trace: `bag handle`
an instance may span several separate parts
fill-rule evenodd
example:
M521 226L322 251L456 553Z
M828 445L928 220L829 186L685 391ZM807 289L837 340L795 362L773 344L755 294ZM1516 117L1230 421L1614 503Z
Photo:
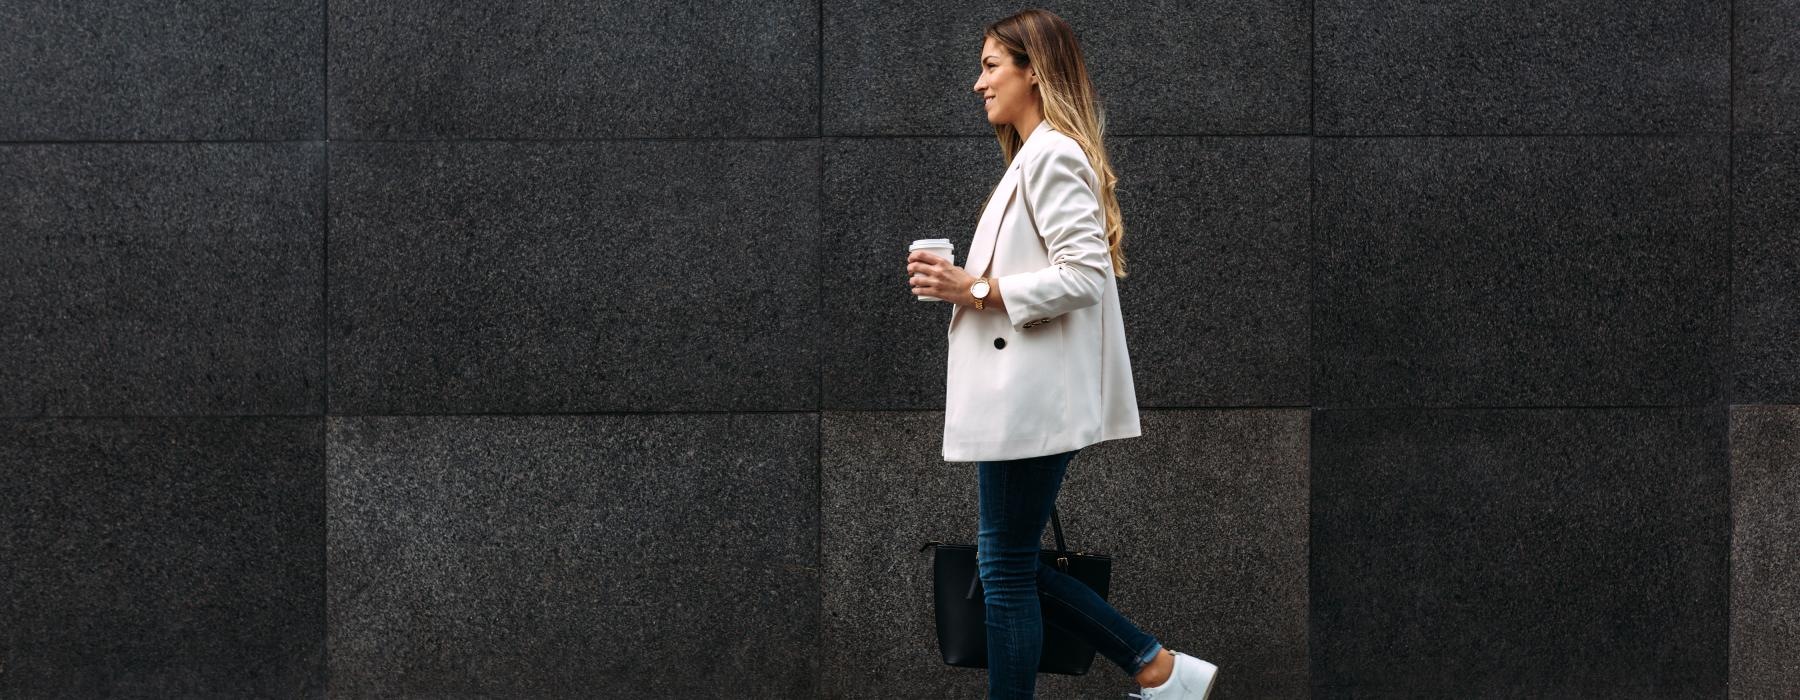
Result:
M1068 552L1061 525L1059 515L1057 510L1053 505L1052 517L1051 521L1054 531L1056 543L1056 551L1066 554ZM935 540L929 540L923 543L919 551L921 552L933 545L942 544L942 542Z

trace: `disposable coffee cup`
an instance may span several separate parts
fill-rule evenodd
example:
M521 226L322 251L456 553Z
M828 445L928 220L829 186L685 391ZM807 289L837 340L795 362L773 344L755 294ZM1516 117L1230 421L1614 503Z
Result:
M954 265L953 250L953 242L946 238L933 238L931 239L920 239L913 241L909 249L909 259L911 251L925 251L941 257L950 264ZM922 294L914 295L917 301L944 301L939 298Z

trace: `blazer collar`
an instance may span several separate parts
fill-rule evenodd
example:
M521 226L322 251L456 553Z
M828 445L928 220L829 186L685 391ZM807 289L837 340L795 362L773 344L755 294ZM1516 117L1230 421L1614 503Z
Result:
M1049 139L1040 137L1043 133L1056 131L1047 119L1041 119L1039 123L1023 142L1019 151L1015 154L1010 166L1017 167L1024 161L1025 157L1043 148Z

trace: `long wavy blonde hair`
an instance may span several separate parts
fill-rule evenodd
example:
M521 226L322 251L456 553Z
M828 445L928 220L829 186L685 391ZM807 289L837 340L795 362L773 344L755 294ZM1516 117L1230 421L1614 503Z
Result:
M1038 78L1036 87L1044 119L1057 131L1070 137L1080 145L1098 178L1098 198L1105 214L1105 232L1116 278L1127 277L1123 247L1124 228L1116 193L1117 177L1109 162L1103 141L1105 118L1104 107L1090 79L1080 47L1070 25L1059 16L1047 10L1031 8L984 26L982 41L991 38L1009 54L1015 67L1033 67ZM1009 166L1025 139L1011 124L998 124L993 126L1005 160Z

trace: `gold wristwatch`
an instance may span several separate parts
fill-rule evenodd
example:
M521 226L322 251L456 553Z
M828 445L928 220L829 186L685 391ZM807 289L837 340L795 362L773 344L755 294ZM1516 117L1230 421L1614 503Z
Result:
M983 309L985 297L990 293L990 284L985 276L974 281L969 289L974 299L974 308L978 310Z

